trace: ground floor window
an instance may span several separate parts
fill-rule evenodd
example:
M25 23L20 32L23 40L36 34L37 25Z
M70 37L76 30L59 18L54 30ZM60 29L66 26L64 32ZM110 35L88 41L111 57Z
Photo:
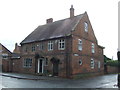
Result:
M98 67L100 70L100 61L98 61Z
M32 67L32 59L29 58L25 58L24 61L23 66L26 67Z
M95 60L91 59L91 67L93 70L94 66L94 61Z

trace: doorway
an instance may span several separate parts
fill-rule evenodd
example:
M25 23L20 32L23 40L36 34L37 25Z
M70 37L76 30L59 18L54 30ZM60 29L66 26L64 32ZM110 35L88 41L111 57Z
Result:
M41 58L39 59L38 60L38 66L37 73L43 73L44 67L43 59Z
M58 63L53 63L53 76L58 76Z

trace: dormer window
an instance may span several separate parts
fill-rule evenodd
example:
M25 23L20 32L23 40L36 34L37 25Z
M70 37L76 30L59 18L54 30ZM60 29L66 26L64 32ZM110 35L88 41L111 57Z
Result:
M86 22L84 22L84 28L85 32L88 32L88 23Z

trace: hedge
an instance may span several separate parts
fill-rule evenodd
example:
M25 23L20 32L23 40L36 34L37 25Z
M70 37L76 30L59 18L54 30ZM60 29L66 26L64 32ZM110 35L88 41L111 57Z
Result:
M107 61L106 64L106 65L118 67L120 64L119 65L118 60L109 60L111 61Z

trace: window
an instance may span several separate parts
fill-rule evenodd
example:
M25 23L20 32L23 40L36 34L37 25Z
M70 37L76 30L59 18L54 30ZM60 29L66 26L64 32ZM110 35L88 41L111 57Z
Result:
M91 67L93 70L94 66L94 61L95 60L91 59Z
M43 43L40 43L40 50L43 50L44 48L44 47Z
M91 51L93 53L95 53L95 46L93 42L91 48L92 48Z
M49 41L48 44L48 51L54 50L53 49L53 41Z
M24 51L27 52L28 51L28 47L26 45Z
M100 61L98 61L98 67L100 70Z
M32 45L32 52L36 51L35 50L35 45Z
M78 50L82 51L82 40L80 39L78 39Z
M27 58L25 59L24 60L24 64L23 62L24 65L22 66L27 67L31 67L32 65L32 59L28 58Z
M88 32L88 23L86 22L84 22L84 28L85 32Z
M8 54L2 54L2 58L4 59L8 59Z
M58 47L59 50L64 50L65 48L65 41L66 40L63 39L59 40Z
M79 60L79 65L82 65L82 60Z
M49 65L48 64L48 58L46 58L45 61L45 66Z

